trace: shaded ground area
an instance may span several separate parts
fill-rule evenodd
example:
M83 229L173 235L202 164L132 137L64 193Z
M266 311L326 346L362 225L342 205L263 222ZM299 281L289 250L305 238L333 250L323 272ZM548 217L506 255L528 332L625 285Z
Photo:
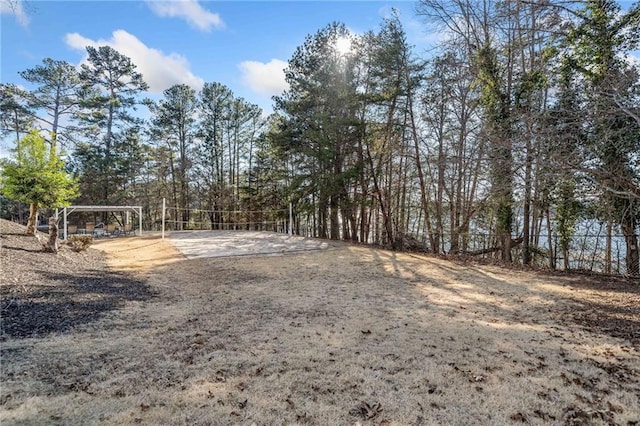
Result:
M35 337L42 337L52 333L70 332L76 326L97 320L105 313L123 306L128 301L142 301L151 297L152 293L142 280L107 268L105 254L93 249L78 254L64 245L58 255L43 252L41 244L32 236L26 236L24 227L2 220L0 224L0 269L1 273L0 296L0 339Z
M170 244L152 235L144 238L100 241L96 246L108 252L109 268L134 272L155 296L140 300L122 299L118 307L67 332L26 339L7 338L3 343L0 400L0 423L5 424L271 424L361 424L365 425L482 424L635 425L640 421L640 356L636 331L640 317L637 286L580 276L556 276L467 264L349 245L283 255L185 259Z
M551 282L568 289L567 298L575 303L566 314L571 322L588 330L597 330L604 334L629 340L635 348L640 350L640 277L609 276L602 274L585 272L549 271L537 271L529 269L521 271L526 275L538 276ZM489 259L482 259L475 261L469 258L461 259L452 256L451 260L461 267L478 268L491 268L497 265ZM518 273L518 269L524 268L516 265L512 271L504 269L505 273Z
M570 313L573 320L587 330L596 330L604 334L629 340L636 349L640 349L640 283L637 279L633 281L620 278L598 276L592 277L574 278L571 282L572 289L579 294L574 298L579 308Z

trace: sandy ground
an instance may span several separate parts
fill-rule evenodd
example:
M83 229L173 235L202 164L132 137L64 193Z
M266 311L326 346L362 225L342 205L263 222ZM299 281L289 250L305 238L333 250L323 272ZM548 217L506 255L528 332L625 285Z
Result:
M163 240L158 233L147 233L140 236L129 238L103 239L95 239L92 247L96 248L106 253L108 257L108 263L114 270L127 271L138 273L146 273L150 270L156 267L166 265L186 259L186 257L173 245L167 239Z
M476 424L640 424L640 349L634 340L588 320L590 314L638 326L638 291L633 287L593 288L586 278L551 276L484 266L455 264L444 260L347 245L283 255L187 259L168 242L151 235L140 238L102 240L95 246L107 253L110 267L144 279L153 298L133 301L73 331L35 339L8 340L2 344L10 362L3 361L0 424L268 424L469 425Z
M270 254L281 254L315 250L323 250L341 243L323 240L271 232L245 231L183 231L169 233L166 238L175 247L188 259L220 257L231 257L247 255Z

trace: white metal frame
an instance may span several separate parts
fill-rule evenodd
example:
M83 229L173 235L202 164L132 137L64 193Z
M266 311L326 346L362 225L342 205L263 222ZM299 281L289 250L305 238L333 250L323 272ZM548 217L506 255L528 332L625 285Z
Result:
M128 222L128 213L133 213L138 215L138 220L139 224L138 231L138 235L142 235L142 206L101 206L79 205L74 206L63 207L63 231L64 239L67 239L68 222L67 219L68 215L74 212L123 212L127 213L127 217L126 222ZM56 209L56 217L58 217L58 209Z

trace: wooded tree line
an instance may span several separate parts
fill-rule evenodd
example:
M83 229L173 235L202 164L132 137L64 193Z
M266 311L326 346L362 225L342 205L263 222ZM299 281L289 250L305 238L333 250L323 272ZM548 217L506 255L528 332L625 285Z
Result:
M192 209L205 210L211 223L220 224L229 219L222 212L246 209L261 196L262 181L251 177L248 172L260 166L260 155L255 155L260 145L265 121L258 107L234 95L230 89L219 83L206 83L199 92L185 85L175 85L164 91L162 99L156 102L143 97L148 87L131 60L107 45L99 48L87 47L88 61L78 70L64 61L45 59L43 65L21 72L22 78L38 87L32 91L26 91L14 85L2 85L2 127L5 134L13 135L18 146L24 133L34 126L42 125L54 135L49 142L53 146L59 144L68 154L68 170L79 178L81 196L75 200L75 204L120 205L140 204L145 206L145 222L151 227L160 220L162 198L166 197L172 210L171 224L178 230L192 227ZM148 108L151 118L144 121L136 111L140 107Z
M239 220L233 211L281 211L293 202L296 233L377 244L397 249L426 248L429 252L497 256L504 261L572 268L572 250L584 223L599 223L606 243L596 269L614 273L612 247L617 233L624 239L624 274L639 275L638 237L640 222L640 70L625 56L640 46L640 6L624 11L613 1L564 2L420 0L416 12L426 22L439 28L442 39L436 52L418 52L409 44L397 14L384 19L379 29L360 35L351 34L343 24L333 23L311 35L296 50L285 71L289 89L274 99L275 111L270 117L220 83L208 83L199 91L180 84L167 89L159 102L142 99L147 87L131 60L108 47L88 48L88 61L79 71L64 62L46 59L43 64L20 75L36 88L28 92L10 84L2 87L2 129L17 140L33 127L44 122L57 137L52 142L69 151L69 167L80 179L81 204L140 204L145 206L147 227L158 221L163 196L173 208L173 225L180 230L193 227L204 220L213 227ZM142 120L133 112L136 106L148 107L151 119ZM243 222L263 220L244 213Z

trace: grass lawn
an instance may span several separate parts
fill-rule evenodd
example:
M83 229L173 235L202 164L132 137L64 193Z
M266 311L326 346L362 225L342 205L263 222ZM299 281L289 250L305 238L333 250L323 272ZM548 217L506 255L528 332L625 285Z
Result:
M186 260L166 242L153 237L102 240L94 246L107 253L109 266L102 271L109 288L99 286L100 273L93 271L94 287L78 285L83 291L55 293L40 301L44 304L63 297L70 316L85 299L108 297L113 303L93 317L31 336L3 332L0 402L0 424L144 424L153 425L234 424L253 425L296 424L341 425L603 424L640 425L640 284L591 277L550 275L455 262L358 246L343 245L326 250L283 255ZM26 305L15 288L8 304L9 290L3 290L4 315ZM131 297L126 290L135 284L145 288ZM47 289L69 288L68 281L61 280ZM12 268L6 255L2 267Z

